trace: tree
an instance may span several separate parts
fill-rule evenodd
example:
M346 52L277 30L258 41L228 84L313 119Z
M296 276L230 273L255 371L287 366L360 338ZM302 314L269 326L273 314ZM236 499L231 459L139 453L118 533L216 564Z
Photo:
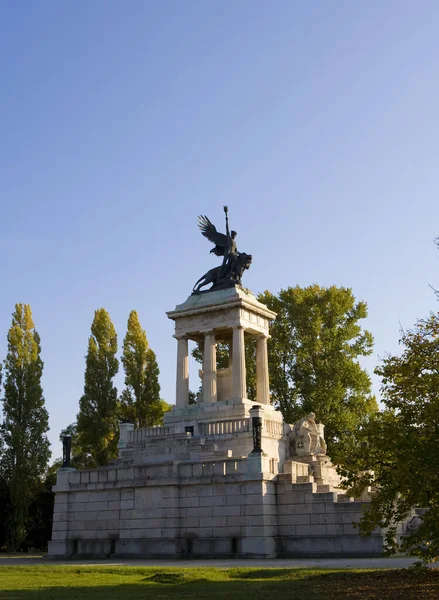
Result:
M439 555L439 322L439 313L432 314L427 319L418 321L414 329L403 333L400 342L404 348L401 356L387 356L375 372L382 377L382 391L385 410L375 415L352 436L343 441L343 459L340 470L353 495L359 495L370 486L375 490L370 507L361 522L360 529L365 533L371 532L376 526L387 528L386 543L390 551L396 550L398 543L396 532L398 523L405 520L414 507L427 509L421 521L415 516L419 528L402 541L402 551L410 549L427 560L435 560Z
M92 468L95 463L92 457L81 445L81 440L77 430L77 423L74 422L61 431L59 438L62 443L65 436L71 436L71 467L80 470ZM60 457L52 466L56 465L57 469L61 468L63 461Z
M356 302L351 289L333 286L326 288L315 285L303 288L297 286L284 289L276 296L267 291L259 296L259 300L279 315L271 325L271 338L268 343L271 399L282 413L285 420L291 423L313 411L326 426L327 441L334 442L357 427L368 414L377 410L376 400L371 394L371 382L369 376L359 363L359 358L372 354L373 340L371 333L361 328L359 321L367 317L367 305L363 302Z
M11 507L10 503L9 488L8 483L4 477L4 476L0 470L0 551L8 546L8 526ZM0 463L1 461L1 454L0 456Z
M189 405L193 405L197 404L197 393L191 390L189 390L188 397L188 403Z
M8 532L7 527L7 523L9 515L9 493L7 484L2 473L1 468L3 453L3 443L1 433L1 427L0 429L0 508L1 506L0 515L0 549L7 544ZM1 390L2 376L2 366L0 362L0 388Z
M1 426L1 435L4 445L0 467L3 480L6 482L10 507L7 526L9 542L12 549L16 550L26 535L26 526L30 504L45 472L50 455L49 444L46 434L48 430L48 414L45 408L41 380L43 369L40 340L33 321L31 307L25 304L17 304L13 314L12 325L8 334L8 352L4 362L5 372L5 379L3 403L3 422Z
M168 405L160 399L159 369L155 354L149 346L145 331L141 326L137 312L133 309L128 317L127 332L123 344L123 354L121 358L125 372L125 389L121 395L119 403L119 413L121 418L134 423L136 428L143 428L163 424L163 412L167 409Z
M95 466L104 465L117 456L118 421L117 416L117 389L113 383L113 379L117 373L119 367L117 357L117 335L113 324L108 313L104 308L96 309L89 339L85 374L84 393L79 402L80 408L77 418L77 444L83 454L87 456L91 464Z
M56 472L52 465L48 470L43 481L39 482L39 485L34 494L30 505L29 516L27 523L27 534L22 544L20 549L26 551L31 548L41 551L47 551L48 542L51 540L52 534L54 499L55 494L52 492L52 488L56 483Z

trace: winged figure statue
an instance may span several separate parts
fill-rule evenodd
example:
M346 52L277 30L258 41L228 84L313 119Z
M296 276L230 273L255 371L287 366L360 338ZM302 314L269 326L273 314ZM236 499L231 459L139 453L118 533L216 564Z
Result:
M193 289L193 293L197 294L220 289L241 285L241 278L244 271L250 267L252 260L252 256L247 254L238 252L236 242L237 232L229 230L228 217L228 207L224 206L226 222L226 234L218 232L214 224L204 215L198 216L198 225L202 234L215 245L209 252L223 258L222 264L220 266L210 270L197 281ZM201 290L201 288L211 283L212 287L207 290Z
M237 234L233 229L229 234L228 222L228 218L226 222L226 227L227 231L226 234L219 233L216 228L208 218L207 216L198 216L198 225L203 235L216 246L209 251L217 256L225 256L229 252L237 252L235 239Z

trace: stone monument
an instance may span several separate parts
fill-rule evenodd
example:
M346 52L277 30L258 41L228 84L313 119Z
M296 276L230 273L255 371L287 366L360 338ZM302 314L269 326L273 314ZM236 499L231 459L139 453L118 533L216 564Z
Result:
M76 472L68 466L59 470L56 487L53 533L49 548L50 556L215 557L245 557L375 555L381 553L383 540L380 530L369 538L361 537L353 524L360 519L363 502L348 498L340 488L339 478L327 454L323 427L312 412L293 425L284 422L280 413L270 404L267 344L270 323L277 316L242 286L241 277L251 264L252 256L237 251L235 231L229 231L228 210L225 206L226 234L219 233L207 217L199 217L200 231L215 245L211 252L223 261L197 281L190 296L166 315L174 321L177 344L176 399L174 408L164 416L164 426L135 430L131 423L120 423L119 457L106 467ZM202 347L202 391L196 404L189 404L189 343L191 339ZM256 399L247 398L245 343L247 338L256 338ZM216 347L219 342L229 347L228 368L217 369Z

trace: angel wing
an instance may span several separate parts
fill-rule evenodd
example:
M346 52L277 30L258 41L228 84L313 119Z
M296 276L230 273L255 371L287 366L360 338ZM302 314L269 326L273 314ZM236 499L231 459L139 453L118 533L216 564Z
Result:
M202 235L206 237L210 241L215 244L215 248L210 251L218 256L224 256L225 250L229 243L228 239L226 235L218 232L215 227L210 220L206 216L200 215L198 218L198 225L201 231Z

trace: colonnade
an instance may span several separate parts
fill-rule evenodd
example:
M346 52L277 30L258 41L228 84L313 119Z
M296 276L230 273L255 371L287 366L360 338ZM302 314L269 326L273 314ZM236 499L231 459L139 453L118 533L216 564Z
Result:
M245 349L244 334L244 326L235 326L232 330L231 358L232 376L232 398L247 398L246 383ZM204 333L203 356L203 402L209 403L217 401L216 335L212 329ZM176 407L183 407L189 404L189 370L188 335L175 335L178 343L177 352ZM267 347L268 335L260 334L256 337L256 369L257 391L257 402L264 404L270 404L269 391L268 358Z

